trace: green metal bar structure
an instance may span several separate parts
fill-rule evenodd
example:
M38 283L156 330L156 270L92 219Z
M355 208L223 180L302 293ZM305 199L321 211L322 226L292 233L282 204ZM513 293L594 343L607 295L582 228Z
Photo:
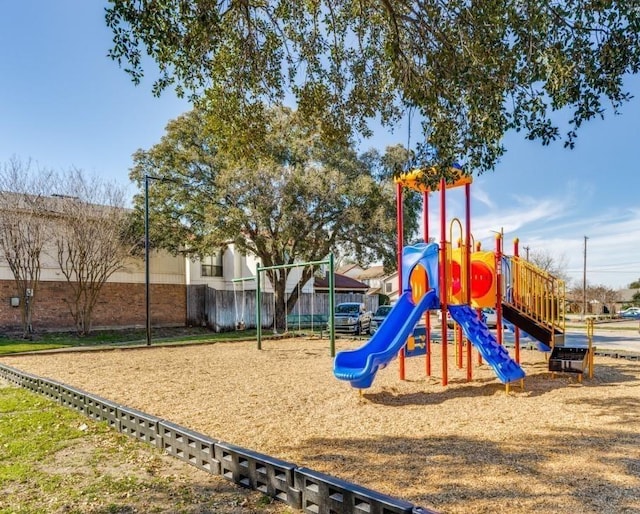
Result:
M330 348L330 354L332 358L335 357L335 284L334 261L334 256L332 252L329 256L329 279L328 283L329 289L329 308L330 312L329 317L329 326Z
M256 271L257 280L256 291L256 320L257 342L257 346L258 350L262 350L262 333L261 310L261 290L260 267L258 267Z
M261 282L260 277L261 272L270 270L294 268L319 265L329 265L329 271L328 285L329 291L329 332L331 357L335 357L335 332L334 321L335 299L334 255L331 252L328 259L298 263L287 265L277 265L265 267L258 266L256 270L256 278L257 282L256 293L256 314L257 346L258 350L262 350L262 343L261 290Z

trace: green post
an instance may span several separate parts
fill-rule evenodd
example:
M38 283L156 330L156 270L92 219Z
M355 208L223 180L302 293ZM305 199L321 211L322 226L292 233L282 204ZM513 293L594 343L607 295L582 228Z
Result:
M335 304L335 287L334 280L335 282L334 269L334 257L333 253L330 253L329 258L329 277L328 281L329 291L329 306L330 314L329 312L330 334L330 349L331 357L335 357Z
M256 296L256 320L257 328L256 326L257 334L257 346L258 350L262 349L262 344L261 338L262 338L261 315L261 286L260 288L261 281L260 274L261 268L258 266L256 270L257 279Z

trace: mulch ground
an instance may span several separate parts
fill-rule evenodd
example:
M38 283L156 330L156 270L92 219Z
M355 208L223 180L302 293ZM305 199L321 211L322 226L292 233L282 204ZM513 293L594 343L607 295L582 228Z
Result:
M433 377L424 376L424 356L406 360L406 381L400 381L397 360L379 373L371 388L361 394L333 377L327 339L286 339L265 342L260 352L253 342L218 343L198 346L6 357L0 361L23 370L58 380L177 423L210 436L324 472L445 513L640 513L640 362L598 357L594 379L578 382L575 376L563 375L550 376L543 353L524 349L521 361L527 373L524 391L514 386L508 394L487 365L473 367L474 379L470 384L454 365L453 348L449 346L449 386L440 385L440 345L434 345ZM338 340L338 351L362 344L358 341Z

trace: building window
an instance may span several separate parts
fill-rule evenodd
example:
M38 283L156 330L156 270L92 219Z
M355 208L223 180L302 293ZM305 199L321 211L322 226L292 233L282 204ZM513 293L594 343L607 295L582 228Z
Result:
M393 290L393 285L391 282L387 282L386 284L385 282L385 292L388 293L392 292Z
M216 255L203 257L201 261L201 277L223 277L222 255L222 251L215 254Z

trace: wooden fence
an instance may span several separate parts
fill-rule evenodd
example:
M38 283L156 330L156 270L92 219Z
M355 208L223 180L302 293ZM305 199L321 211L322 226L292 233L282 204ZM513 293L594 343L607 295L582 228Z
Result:
M196 326L206 326L217 332L230 331L236 328L237 323L243 322L247 329L256 328L256 290L240 292L217 290L205 285L192 285L187 287L187 325ZM296 304L289 314L297 318L301 315L329 315L329 293L302 293ZM367 309L375 312L378 305L378 296L350 293L336 293L335 298L335 304L343 302L355 302L364 303ZM263 328L272 328L274 320L274 293L262 293L261 312ZM285 327L275 327L280 331Z

